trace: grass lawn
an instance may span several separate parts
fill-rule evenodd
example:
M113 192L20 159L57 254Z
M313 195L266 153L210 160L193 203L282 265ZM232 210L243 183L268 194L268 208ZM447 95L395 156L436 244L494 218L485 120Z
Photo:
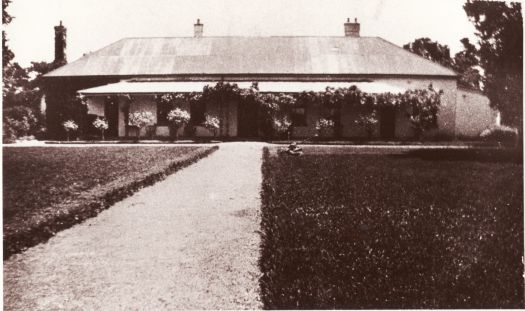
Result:
M278 155L275 148L265 151L263 168L262 215L261 294L265 307L274 309L375 308L509 308L523 307L523 285L521 257L523 253L523 177L522 156L508 151L494 150L401 150L397 149L305 147L305 155L298 157Z
M124 198L142 187L149 185L182 167L187 165L210 153L215 148L201 147L93 147L63 148L49 147L3 148L3 203L4 259L23 249L45 240L57 232L96 214L113 203Z

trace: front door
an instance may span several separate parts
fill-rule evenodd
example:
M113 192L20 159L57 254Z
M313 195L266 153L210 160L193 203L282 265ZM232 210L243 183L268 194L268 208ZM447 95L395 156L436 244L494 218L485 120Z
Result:
M105 104L105 110L104 108L105 117L108 123L108 128L105 132L106 137L118 137L118 111L119 113L118 105L118 101L114 100L111 101L106 101Z
M256 138L258 135L258 116L257 105L249 101L240 102L238 106L238 136L242 138Z
M395 138L395 107L391 106L385 106L380 109L380 134L381 138L387 140L391 140Z

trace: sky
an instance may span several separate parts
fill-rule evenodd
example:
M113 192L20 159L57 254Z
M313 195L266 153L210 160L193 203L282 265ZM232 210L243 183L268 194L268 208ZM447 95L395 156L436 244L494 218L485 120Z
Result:
M204 36L340 36L344 35L343 23L349 18L357 18L361 25L361 36L379 36L400 46L421 37L428 37L450 47L452 56L463 48L459 40L466 37L477 43L474 27L467 17L462 7L462 0L330 0L207 0L51 0L13 0L7 10L15 19L5 28L9 41L9 45L15 54L15 61L26 67L32 61L52 61L54 56L54 27L62 20L67 29L67 56L70 63L86 53L95 51L124 37L154 37L193 36L193 23L199 18L204 25Z

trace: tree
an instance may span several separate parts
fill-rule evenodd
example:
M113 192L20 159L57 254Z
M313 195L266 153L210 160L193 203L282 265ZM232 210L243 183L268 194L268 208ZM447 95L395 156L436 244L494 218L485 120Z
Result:
M28 94L24 91L29 83L29 78L25 69L15 62L16 63L11 63L6 66L3 71L3 107L10 107L17 106L23 104L24 106L28 99Z
M9 70L9 66L14 58L14 53L10 49L7 44L8 41L6 33L3 29L2 31L2 45L3 73L4 91L5 93L6 75L6 71ZM12 18L7 11L7 7L11 0L2 0L2 22L4 26L7 25L11 22Z
M447 67L452 68L453 59L450 56L450 50L448 46L439 44L437 41L433 41L429 38L419 38L410 43L404 45L403 48L421 56L435 62Z
M520 3L511 3L491 1L473 1L469 0L464 5L464 9L467 15L476 28L480 46L478 52L481 66L484 70L485 75L483 79L484 89L493 107L498 109L501 113L503 124L519 127L521 133L522 126L523 80L522 72L523 64L523 23Z
M17 62L8 65L4 70L3 83L4 81L4 90L3 95L4 107L23 106L31 107L32 109L39 110L40 100L44 94L42 90L42 75L56 68L55 63L39 62L32 62L30 67L26 68L22 68Z
M32 134L42 131L43 123L43 117L40 113L40 100L43 95L41 88L41 75L46 73L54 68L52 64L44 62L37 63L33 62L29 68L24 68L16 62L13 62L15 55L8 46L8 40L5 31L2 31L3 85L3 98L4 124L3 128L16 136ZM12 0L2 0L2 21L5 26L11 22L13 17L7 12L7 8ZM21 124L28 129L23 131L19 130ZM25 111L26 115L19 113L11 113L14 111ZM27 122L28 118L27 115L34 116L30 118L33 122Z
M12 20L12 16L7 12L7 8L11 1L12 0L2 0L2 23L5 25L9 24Z
M453 61L453 69L457 72L461 74L458 82L461 85L479 90L481 90L481 85L482 77L480 72L478 68L479 64L479 60L477 48L471 43L468 38L464 38L459 41L463 44L464 50L455 54Z
M479 90L481 89L481 75L478 68L479 64L479 60L477 56L477 51L475 46L469 42L468 38L463 38L461 42L464 48L463 50L455 54L454 59L450 55L450 51L448 47L428 38L419 38L410 43L404 45L403 48L423 57L456 71L459 76L458 84Z
M8 40L7 39L5 31L2 31L2 38L3 44L2 48L3 58L3 68L5 68L10 61L14 58L14 55L7 45ZM7 8L11 1L12 0L2 0L2 22L4 26L9 24L12 20L12 16L7 12Z

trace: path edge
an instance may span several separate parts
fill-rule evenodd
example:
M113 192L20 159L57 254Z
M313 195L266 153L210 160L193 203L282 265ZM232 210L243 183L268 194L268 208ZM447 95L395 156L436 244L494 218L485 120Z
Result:
M10 235L4 235L3 240L3 257L4 261L8 259L15 254L21 253L29 248L48 241L52 237L58 232L67 229L88 219L96 216L101 212L118 202L132 195L143 188L154 184L165 179L170 175L201 160L219 149L219 146L214 146L192 155L187 158L173 162L163 169L159 171L147 175L141 178L111 189L100 196L91 198L71 208L71 212L42 222L39 226L20 232Z

